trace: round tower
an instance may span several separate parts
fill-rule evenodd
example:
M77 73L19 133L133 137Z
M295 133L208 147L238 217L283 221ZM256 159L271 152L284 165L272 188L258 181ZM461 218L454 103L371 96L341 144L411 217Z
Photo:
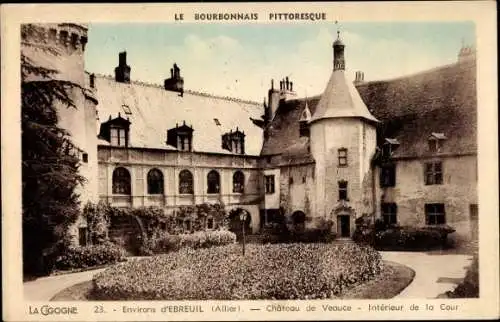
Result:
M32 73L26 76L25 81L46 80L58 80L70 82L74 85L68 89L68 93L75 107L69 107L61 102L56 105L58 113L60 127L64 128L71 135L71 139L75 147L71 153L77 154L80 159L80 173L86 178L86 182L77 192L83 205L87 201L97 201L98 197L97 186L98 175L97 170L97 132L95 119L97 101L94 96L92 88L88 88L89 81L84 70L84 52L87 41L87 26L83 24L65 23L57 24L30 24L21 26L21 52L31 65L54 71L48 75L43 75Z
M333 44L333 71L323 94L310 121L311 152L316 162L315 167L316 200L313 212L317 216L331 219L334 224L333 228L339 237L350 237L355 229L354 222L356 217L366 213L370 213L373 205L372 194L372 175L370 161L375 152L376 146L376 124L378 120L370 113L353 84L346 79L345 70L344 44L338 31L337 38Z

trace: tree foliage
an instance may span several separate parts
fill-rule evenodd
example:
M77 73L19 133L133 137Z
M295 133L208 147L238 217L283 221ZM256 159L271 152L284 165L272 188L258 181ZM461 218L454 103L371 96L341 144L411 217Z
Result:
M79 213L79 203L75 188L85 180L78 172L79 162L78 156L73 154L77 149L73 144L69 133L58 126L58 117L57 106L76 108L71 96L71 91L81 86L70 82L53 78L59 71L38 65L21 51L21 108L22 154L23 249L24 271L31 273L46 273L51 267L50 261L68 244L68 228L76 219ZM32 39L41 32L35 25L22 25L22 39ZM56 48L40 47L39 52L44 55L51 55L55 58L60 54ZM35 45L23 41L22 47Z

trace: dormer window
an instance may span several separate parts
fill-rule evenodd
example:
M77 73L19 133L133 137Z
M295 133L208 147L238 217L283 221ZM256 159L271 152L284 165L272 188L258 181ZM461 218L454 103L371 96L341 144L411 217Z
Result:
M311 119L311 114L307 101L306 101L304 109L301 114L299 121L299 134L301 137L304 136L308 137L310 134L309 124L308 123Z
M244 143L245 134L237 128L235 132L231 131L222 135L222 148L236 154L245 154Z
M130 120L122 118L120 112L117 118L112 119L110 115L108 122L102 123L100 129L99 138L108 141L113 146L125 147L129 146L129 136Z
M193 129L192 127L186 125L185 120L182 126L176 125L176 127L171 129L167 131L167 144L176 147L180 151L193 151L192 147Z
M393 138L385 138L384 142L382 146L382 151L383 155L385 158L389 158L391 157L393 152L399 147L400 143L397 139Z
M110 141L111 145L116 146L126 146L127 144L126 136L126 132L124 128L116 127L111 127L110 130L110 136L111 140Z
M430 152L440 152L443 142L447 139L444 133L434 133L434 131L428 139L429 149Z

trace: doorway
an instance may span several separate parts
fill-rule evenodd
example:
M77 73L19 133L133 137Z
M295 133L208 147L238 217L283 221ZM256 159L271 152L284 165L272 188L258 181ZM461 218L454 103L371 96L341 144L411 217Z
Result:
M338 236L344 238L349 238L350 236L350 216L348 215L338 215L337 218L337 226Z

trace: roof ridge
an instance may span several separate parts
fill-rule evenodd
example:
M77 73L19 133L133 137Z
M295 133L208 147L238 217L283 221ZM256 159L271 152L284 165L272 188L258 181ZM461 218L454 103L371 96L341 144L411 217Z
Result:
M258 102L234 97L218 95L199 91L186 89L188 90L184 90L184 94L186 93L199 96L221 99L234 102L243 103L259 106L263 103ZM158 88L162 88L164 87L160 84L135 80L131 80L130 83L131 84L146 86ZM114 80L114 76L107 74L95 73L93 74L97 77L105 78L110 80ZM87 71L84 72L90 75L91 73Z
M425 75L427 74L434 73L441 70L467 65L469 65L475 63L475 61L470 61L468 62L456 62L438 66L428 69L401 76L394 77L385 79L374 80L370 81L363 81L363 82L356 85L355 87L359 87L373 83L391 82L393 81L402 80L408 78Z

